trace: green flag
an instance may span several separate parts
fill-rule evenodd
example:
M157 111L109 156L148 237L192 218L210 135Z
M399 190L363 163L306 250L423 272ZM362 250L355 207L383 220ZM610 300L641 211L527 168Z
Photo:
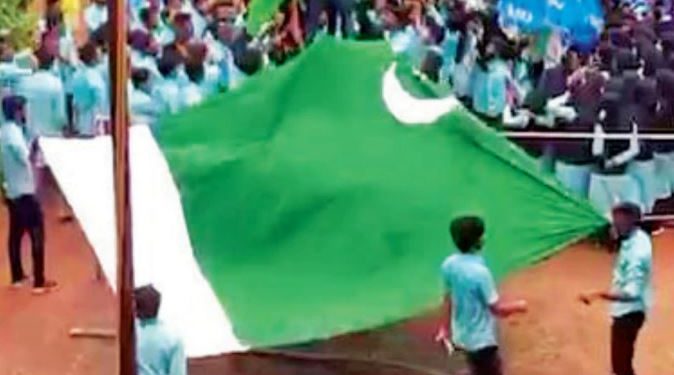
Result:
M253 77L238 91L225 94L197 108L163 121L160 143L180 192L190 238L198 264L232 323L237 338L254 347L296 343L375 327L410 317L440 304L442 293L438 270L443 259L453 251L447 228L452 218L462 214L481 214L487 225L485 257L498 278L544 258L604 225L604 219L585 203L572 197L551 178L538 174L536 165L527 155L467 112L452 98L437 98L434 90L413 77L403 66L392 70L394 60L387 43L340 42L328 38L318 42L285 67Z
M264 24L272 20L274 16L281 6L283 2L280 0L255 0L250 3L248 11L247 24L247 30L254 34L258 32Z

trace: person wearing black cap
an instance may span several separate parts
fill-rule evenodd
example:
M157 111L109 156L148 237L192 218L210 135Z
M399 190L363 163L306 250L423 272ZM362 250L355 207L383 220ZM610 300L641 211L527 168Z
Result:
M660 44L664 55L667 60L673 53L674 55L674 31L669 31L671 32L666 32L661 35L660 40Z
M652 142L648 141L641 141L639 153L628 167L628 172L636 179L640 186L642 207L645 207L645 213L650 213L654 207L657 196L657 191L656 174ZM636 96L638 100L635 119L640 132L651 132L655 128L657 104L657 87L655 79L649 78L638 81L636 88Z
M44 264L45 260L44 247L45 237L43 213L35 194L36 187L32 164L30 158L30 147L24 136L24 131L26 124L26 99L20 96L8 96L2 100L2 110L5 120L0 129L0 140L3 170L6 186L5 195L9 212L9 238L8 245L11 273L11 281L13 288L21 287L27 280L23 270L21 259L21 250L22 240L27 231L30 237L32 247L33 275L33 294L42 294L56 287L56 283L45 278Z
M587 198L588 194L593 159L592 152L592 140L560 140L555 143L555 152L556 162L555 173L559 181L570 190L583 198ZM578 83L571 88L571 103L579 115L574 121L566 121L561 123L561 130L568 132L575 132L588 133L593 131L594 123L599 110L599 98L605 84L605 79L599 71L589 70Z
M605 92L602 98L599 115L595 127L595 137L593 141L592 149L596 162L590 178L589 197L590 202L603 214L610 217L610 210L618 202L631 202L640 204L641 200L638 183L630 176L626 174L627 163L639 153L639 149L637 128L633 117L628 117L626 111L621 110L622 98L620 94L613 92ZM628 140L608 140L604 138L604 133L630 135Z
M657 72L657 81L659 100L655 130L657 133L674 134L674 71L663 69ZM654 155L656 166L656 173L658 177L658 196L663 198L674 193L674 142L670 141L653 142Z
M655 77L656 72L660 69L664 67L666 62L663 53L653 45L649 45L641 49L640 55L644 63L644 67L643 72L644 76L651 77Z
M619 242L618 254L614 264L612 284L610 289L583 293L579 297L582 303L589 305L596 301L605 301L611 303L611 316L613 320L611 331L611 358L612 374L617 375L635 375L633 360L638 335L645 322L647 314L652 305L652 274L653 270L652 245L650 237L640 227L642 214L639 206L631 203L622 203L612 208L611 214L614 234Z

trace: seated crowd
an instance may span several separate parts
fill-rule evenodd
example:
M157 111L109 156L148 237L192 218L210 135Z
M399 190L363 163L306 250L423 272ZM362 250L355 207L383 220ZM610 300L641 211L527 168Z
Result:
M669 1L655 0L633 7L630 1L604 0L605 28L595 48L580 48L557 30L529 35L500 27L493 0L480 7L464 0L285 0L275 17L254 36L246 29L246 0L131 0L128 8L130 72L128 87L131 117L159 132L161 115L197 105L212 95L237 88L244 79L260 70L282 65L322 33L363 40L389 39L394 52L407 56L422 78L451 86L455 95L472 111L491 125L506 129L587 133L587 139L515 140L573 192L588 199L606 214L619 200L639 203L645 212L651 212L657 200L669 198L674 191L674 141L640 140L642 134L674 133L674 10ZM15 93L24 96L28 102L30 139L40 136L94 136L102 132L109 114L109 33L106 0L92 0L83 13L82 34L62 14L60 0L48 0L40 26L39 41L31 59L13 49L6 32L0 35L0 84L4 94Z

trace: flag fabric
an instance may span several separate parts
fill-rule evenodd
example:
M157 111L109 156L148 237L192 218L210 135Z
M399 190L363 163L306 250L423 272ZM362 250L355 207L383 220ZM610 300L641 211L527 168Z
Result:
M606 220L583 201L574 198L550 177L541 175L533 159L471 115L440 87L422 82L402 63L395 64L387 43L341 42L324 38L285 66L250 79L240 88L163 122L158 146L146 126L134 126L130 133L131 187L135 285L154 284L163 295L160 316L185 342L187 355L195 357L330 338L343 333L371 329L418 315L441 304L440 263L453 251L447 225L456 215L477 214L485 218L487 226L485 258L499 279L548 256L603 226ZM114 290L116 274L112 145L109 136L92 139L43 138L40 143L46 159L94 251L108 281Z
M447 229L451 219L462 214L480 214L487 222L486 260L499 278L542 259L605 225L605 220L586 203L573 197L551 178L540 174L533 160L493 130L486 127L450 97L438 97L437 91L415 78L403 64L393 65L391 48L384 42L350 42L324 38L284 67L252 77L240 90L222 95L194 109L163 120L159 142L179 191L190 241L199 267L224 310L239 341L252 347L282 345L332 337L339 334L377 327L419 314L441 303L440 263L453 250Z
M273 20L274 16L279 10L283 2L282 0L255 0L250 2L246 24L246 27L248 31L254 34L260 31L263 25Z
M601 2L597 0L499 0L498 7L500 24L506 28L514 28L523 32L532 33L537 33L548 28L553 28L563 31L569 38L572 44L579 48L588 50L592 48L598 43L599 37L604 25L604 16Z

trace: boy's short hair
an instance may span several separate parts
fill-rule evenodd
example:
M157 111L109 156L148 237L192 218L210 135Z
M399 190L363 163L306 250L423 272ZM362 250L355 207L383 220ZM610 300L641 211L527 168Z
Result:
M161 302L161 295L151 284L146 286L141 287L134 289L134 295L137 317L141 320L153 319L157 318Z
M82 62L86 65L90 66L94 64L96 60L98 53L97 46L91 41L84 44L78 51L79 57Z
M7 120L14 120L14 117L17 110L22 107L26 105L26 100L23 96L15 95L11 95L3 98L2 103L2 110L3 118Z
M637 222L641 220L642 216L641 206L631 202L623 202L613 207L612 212L615 215L623 215L628 217L632 219Z
M474 216L463 216L465 217L460 217L453 220L450 225L450 233L454 243L461 252L468 252L476 248L485 232L485 226L484 222L480 217Z

